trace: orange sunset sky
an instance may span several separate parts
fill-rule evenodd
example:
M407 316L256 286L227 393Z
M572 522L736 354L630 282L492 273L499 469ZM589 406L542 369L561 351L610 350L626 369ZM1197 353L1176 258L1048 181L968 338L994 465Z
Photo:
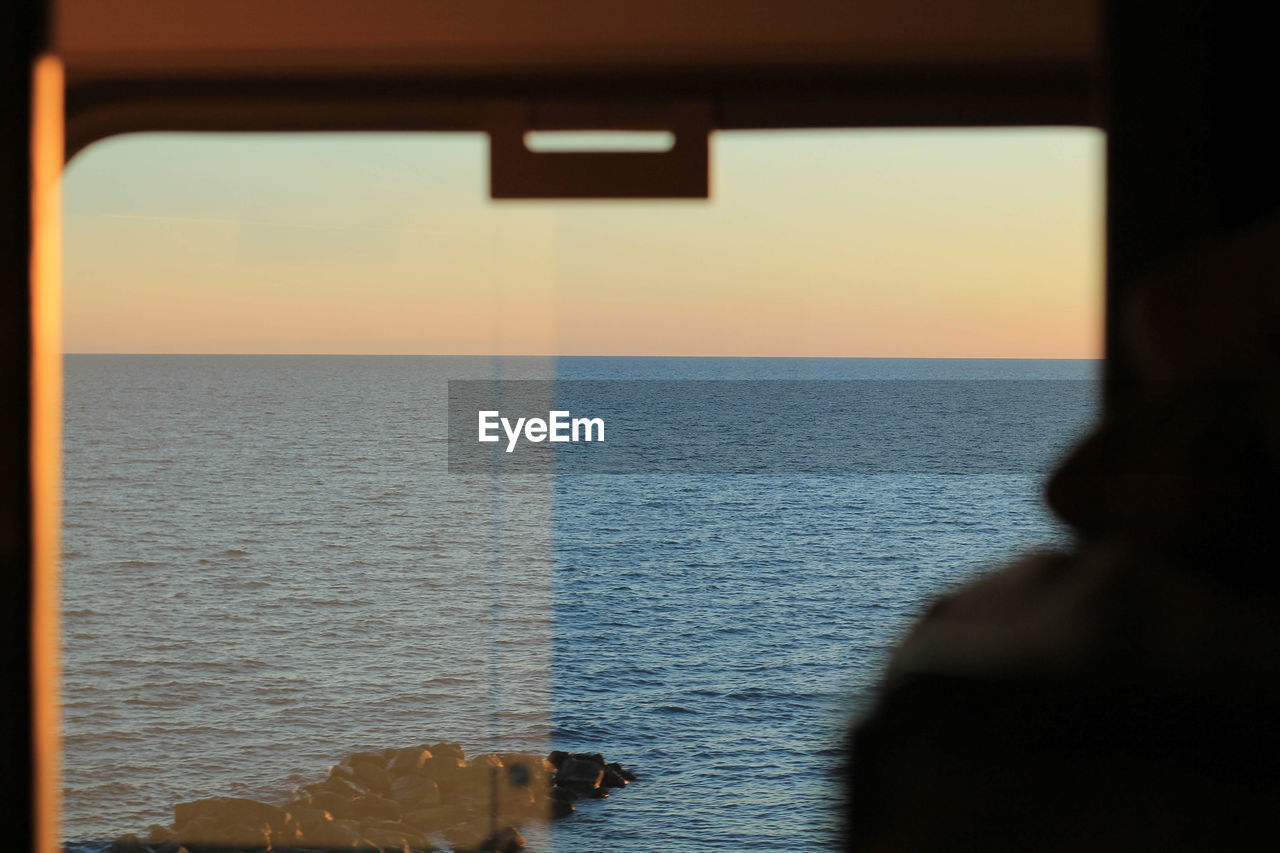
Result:
M713 137L711 201L493 202L486 198L486 141L480 135L137 135L99 142L72 160L64 181L64 346L67 352L174 352L1099 358L1101 351L1103 136L1093 129L725 132Z

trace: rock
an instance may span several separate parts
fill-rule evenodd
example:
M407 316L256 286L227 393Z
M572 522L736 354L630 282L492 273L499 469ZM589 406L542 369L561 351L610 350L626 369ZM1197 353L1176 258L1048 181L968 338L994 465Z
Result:
M381 762L377 762L366 760L355 761L351 766L354 770L356 782L365 786L371 791L382 793L389 791L391 787L391 777Z
M149 844L161 844L177 840L177 836L172 828L158 824L154 824L148 827L147 835L146 839Z
M614 762L606 765L606 769L613 771L629 783L637 780L636 774L622 767L619 763Z
M288 813L279 807L247 799L224 797L175 804L175 838L183 842L256 846L261 847L271 846L273 838L278 846L291 843L297 837L297 826Z
M303 793L295 792L293 797L284 807L285 811L290 811L295 807L311 807L313 802L313 795L310 793Z
M561 787L567 788L574 791L583 796L594 796L595 791L602 790L597 783L578 781L560 780L558 779L556 784Z
M525 839L515 827L572 815L578 798L604 798L636 779L635 774L595 753L552 752L549 757L517 752L476 754L469 762L459 744L443 743L354 753L329 769L326 781L300 786L285 807L234 797L216 797L175 804L173 828L152 824L144 842L135 835L122 836L111 846L111 853L147 853L149 844L165 853L190 853L184 842L198 853L251 853L255 851L311 849L342 850L362 847L387 853L425 853L443 841L456 851L517 851L525 848Z
M335 778L344 778L350 780L354 780L356 775L353 767L346 764L339 764L331 767L328 778L331 780Z
M402 822L380 821L370 821L361 824L365 840L372 842L385 850L389 848L397 850L408 848L418 850L427 848L431 845L423 833Z
M433 806L441 804L441 794L438 784L432 780L417 776L400 776L393 782L390 797L400 805L403 810Z
M217 843L224 845L233 845L237 847L246 847L270 850L272 846L272 831L264 825L230 824L220 828L215 839Z
M601 787L606 788L625 788L628 784L628 780L620 774L606 766L601 782Z
M381 751L365 751L353 753L346 758L343 763L353 767L361 761L370 762L385 768L386 764L386 760Z
M492 835L482 844L482 849L488 851L495 851L495 853L517 853L525 848L527 844L526 840L516 827L505 827Z
M556 774L556 783L580 790L576 785L580 784L592 788L599 787L604 775L604 763L571 755L563 761Z
M238 823L251 827L265 825L274 832L285 832L293 825L288 813L280 807L243 798L223 798L220 818L229 823Z
M411 845L402 834L389 830L371 829L364 832L361 842L362 846L370 846L378 848L384 853L391 851L398 853L409 853Z
M345 798L350 799L367 794L369 790L367 787L355 781L338 776L330 779L325 784L327 790Z
M569 788L562 788L558 784L556 788L552 788L552 799L562 800L562 802L571 803L577 798L577 791Z
M469 769L465 776L461 778L453 788L442 795L442 799L472 808L487 811L492 800L492 794L494 787L491 776L483 767L473 771Z
M361 839L361 828L359 822L345 819L326 822L317 826L314 832L306 837L306 842L308 846L339 848L349 848L359 846Z
M545 798L538 798L530 788L505 788L499 790L495 813L501 824L523 824L533 820L545 821L549 813L549 801Z
M489 836L489 832L481 825L469 822L463 822L448 828L441 834L451 848L462 851L472 851L480 849Z
M547 760L537 755L522 753L501 753L496 754L505 769L508 784L515 786L527 785L549 789L550 780L556 769L554 765Z
M414 830L425 835L437 833L464 820L466 813L463 809L453 806L438 806L413 811L404 815L402 822Z
M432 753L433 756L441 756L454 758L465 761L466 757L465 753L461 746L455 743L436 743L438 744L423 745L422 748Z
M136 834L129 833L119 837L110 847L109 853L147 853L147 848Z
M287 810L296 822L299 829L304 836L313 831L319 824L333 820L334 816L325 809L299 805L287 807Z
M445 783L451 782L459 777L466 764L464 759L443 755L433 754L431 758L425 760L419 772L421 776L435 781L443 787Z
M194 845L215 842L220 823L218 819L210 814L203 814L183 823L175 823L175 831L180 842Z
M426 760L433 757L433 753L426 749L414 747L395 751L390 761L388 769L392 775L409 774L415 774L419 772Z
M352 799L352 805L355 812L360 818L376 818L388 820L399 820L401 816L401 808L397 802L374 794Z
M220 813L222 798L208 798L200 800L180 803L174 805L174 826L178 827L189 823L200 818L207 817L217 819Z
M356 813L352 798L348 798L331 791L324 791L312 797L312 803L315 808L322 809L328 812L336 819L345 819L354 817Z

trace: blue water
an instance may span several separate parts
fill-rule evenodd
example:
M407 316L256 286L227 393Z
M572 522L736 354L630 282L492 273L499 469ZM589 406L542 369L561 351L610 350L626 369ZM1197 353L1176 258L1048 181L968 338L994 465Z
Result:
M223 793L277 800L352 750L454 739L471 750L589 748L638 771L642 781L607 801L589 803L535 844L542 850L726 851L822 849L834 825L836 744L850 716L866 702L889 649L931 598L1024 549L1064 539L1039 502L1043 473L1093 417L1095 361L804 359L492 359L318 356L68 356L66 365L63 599L64 837L84 846L169 819L172 802ZM983 473L934 473L916 468L868 474L728 475L703 471L519 477L450 474L446 462L446 383L453 378L684 379L932 380L942 395L964 381L1053 380L1080 391L1037 399L1025 422L1046 448L1043 464ZM944 454L1009 440L966 421L949 432L934 420L922 440ZM927 421L917 412L877 412L909 437Z

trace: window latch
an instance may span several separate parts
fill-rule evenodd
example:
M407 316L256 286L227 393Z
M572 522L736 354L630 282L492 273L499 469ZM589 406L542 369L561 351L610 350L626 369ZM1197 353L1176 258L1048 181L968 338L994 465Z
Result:
M526 103L506 103L493 107L488 120L490 147L490 196L495 199L708 199L710 108L705 102L673 102L655 105L586 109L563 105L534 106ZM580 131L585 136L599 136L592 131L640 131L663 138L666 150L653 150L651 145L638 146L643 150L564 150L549 150L528 144L532 135L546 131Z

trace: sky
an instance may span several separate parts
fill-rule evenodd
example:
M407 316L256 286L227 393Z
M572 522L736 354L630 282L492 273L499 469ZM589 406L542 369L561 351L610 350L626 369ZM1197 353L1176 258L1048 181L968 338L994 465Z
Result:
M75 156L64 177L64 347L67 352L196 353L414 353L418 354L1097 358L1101 356L1103 239L1103 135L1094 129L1039 128L718 132L712 139L712 199L668 201L492 201L487 198L487 142L480 134L138 134L101 141Z

